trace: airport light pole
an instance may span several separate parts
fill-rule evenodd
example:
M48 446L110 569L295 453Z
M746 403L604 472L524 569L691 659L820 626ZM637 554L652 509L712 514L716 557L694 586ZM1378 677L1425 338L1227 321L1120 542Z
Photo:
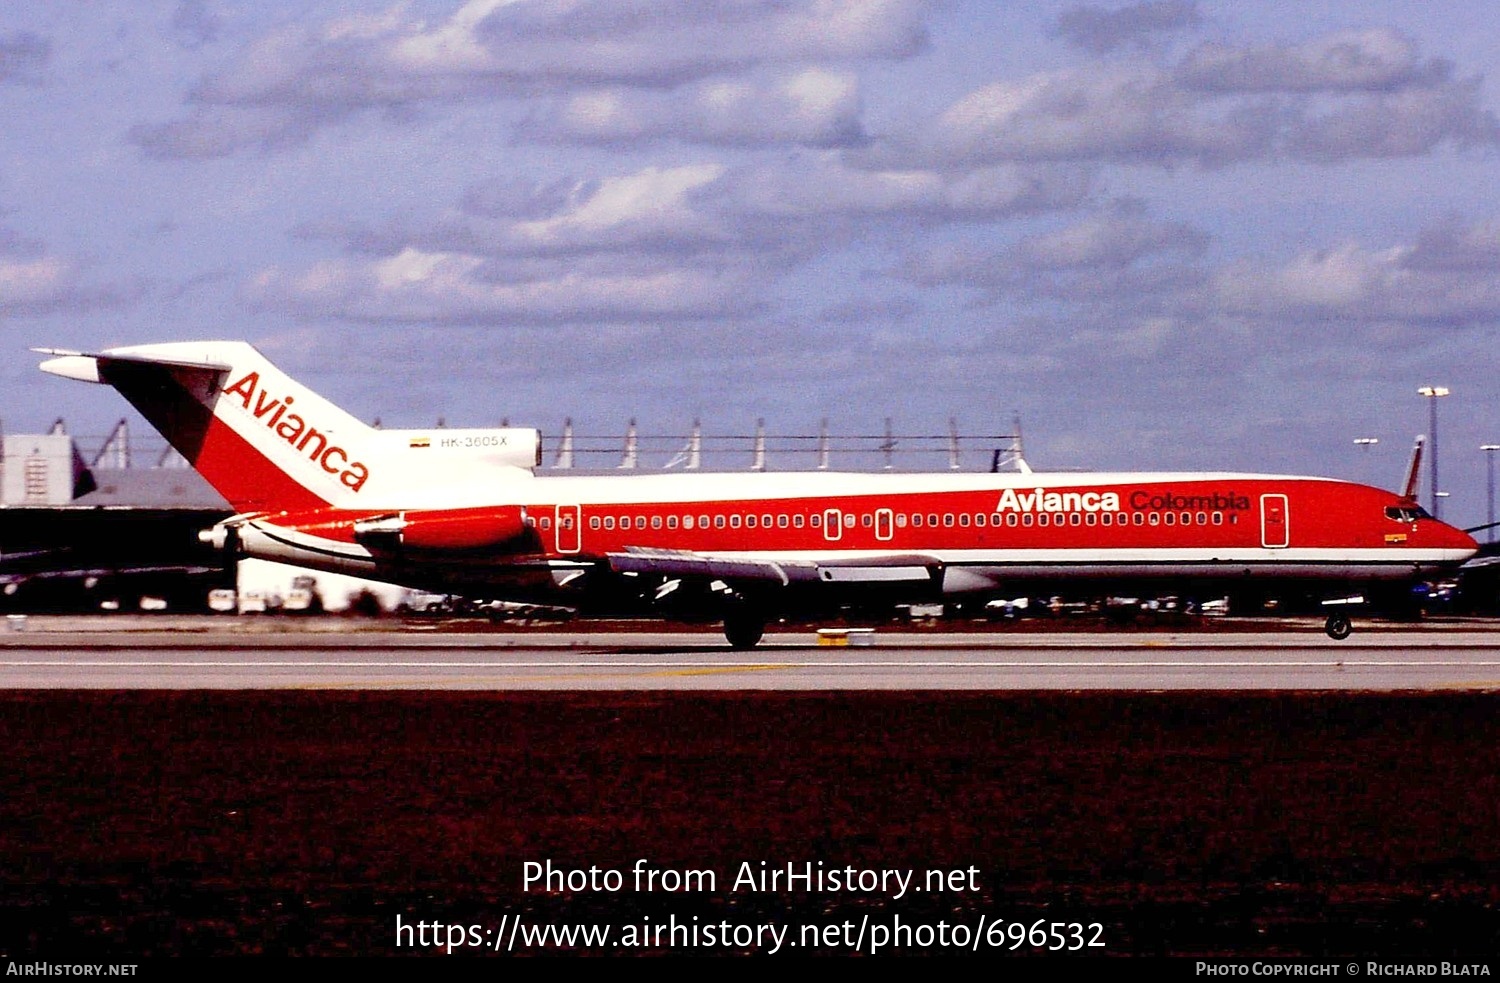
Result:
M1441 518L1439 493L1438 466L1437 399L1451 394L1449 388L1438 386L1423 386L1418 389L1419 395L1429 398L1429 437L1431 446L1430 488L1431 504L1431 514L1436 519Z
M1362 477L1369 481L1371 476L1368 464L1369 450L1379 442L1378 438L1370 437L1360 437L1353 440L1354 445L1363 449L1362 457L1364 458L1366 463L1361 466Z
M1500 444L1484 444L1479 448L1486 453L1487 463L1487 540L1492 544L1495 540L1495 485L1494 452L1500 449Z

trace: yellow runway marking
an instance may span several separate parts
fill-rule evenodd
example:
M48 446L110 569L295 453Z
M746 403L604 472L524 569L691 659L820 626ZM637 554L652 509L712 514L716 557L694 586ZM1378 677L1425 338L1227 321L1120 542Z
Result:
M742 665L711 668L676 670L672 671L646 674L647 678L656 677L692 676L726 674L759 671L789 669L799 667L788 664L747 664Z

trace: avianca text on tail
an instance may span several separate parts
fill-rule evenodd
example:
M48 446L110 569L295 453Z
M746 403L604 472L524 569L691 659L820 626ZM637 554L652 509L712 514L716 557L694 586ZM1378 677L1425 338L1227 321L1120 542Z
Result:
M337 475L340 482L354 492L359 492L369 477L369 467L362 462L350 460L349 452L339 445L331 443L327 435L296 412L290 410L296 398L290 394L273 399L261 384L259 372L251 371L221 391L225 395L239 397L243 408L298 451L304 453L330 475Z
M1169 593L1202 597L1361 599L1374 609L1406 603L1413 583L1462 564L1478 547L1468 534L1431 518L1415 501L1417 457L1401 493L1329 478L1249 473L923 474L805 472L729 474L537 475L541 436L525 428L433 432L375 430L285 375L249 344L223 341L142 345L90 353L49 350L43 370L68 378L112 385L170 440L240 513L205 534L228 552L376 579L468 598L566 607L584 614L623 614L721 622L732 646L753 647L771 619L917 603L1011 598L1035 590L1095 597ZM1347 607L1327 619L1330 635L1348 634Z

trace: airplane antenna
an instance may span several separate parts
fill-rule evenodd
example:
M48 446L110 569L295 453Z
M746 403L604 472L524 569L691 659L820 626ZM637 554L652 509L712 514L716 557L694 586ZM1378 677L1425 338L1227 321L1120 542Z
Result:
M756 424L751 471L764 472L766 468L765 437L765 424L763 418L758 418Z
M885 438L879 449L884 452L885 460L884 469L890 471L893 467L893 453L896 446L896 442L893 433L891 418L887 417L885 421Z
M826 417L821 420L818 445L817 470L827 470L829 466L829 446L828 421Z
M67 431L64 419L59 417L53 423L49 431L49 435L56 436L66 435Z
M563 430L558 449L553 465L554 469L571 469L574 465L574 441L573 422L569 416L564 422Z
M638 462L638 445L637 424L635 418L631 418L626 432L622 458L618 468L623 469L636 469Z
M956 417L950 417L949 450L949 470L959 470L959 437Z

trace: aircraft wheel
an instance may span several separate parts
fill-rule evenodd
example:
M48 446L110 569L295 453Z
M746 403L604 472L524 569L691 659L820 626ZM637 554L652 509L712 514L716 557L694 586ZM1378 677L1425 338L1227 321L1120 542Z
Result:
M724 622L724 634L731 647L737 650L747 650L755 647L763 637L765 622L757 615L747 612L736 612L726 615Z
M1331 639L1342 640L1348 637L1352 631L1352 624L1350 618L1344 614L1330 614L1326 620L1325 625L1325 632Z

